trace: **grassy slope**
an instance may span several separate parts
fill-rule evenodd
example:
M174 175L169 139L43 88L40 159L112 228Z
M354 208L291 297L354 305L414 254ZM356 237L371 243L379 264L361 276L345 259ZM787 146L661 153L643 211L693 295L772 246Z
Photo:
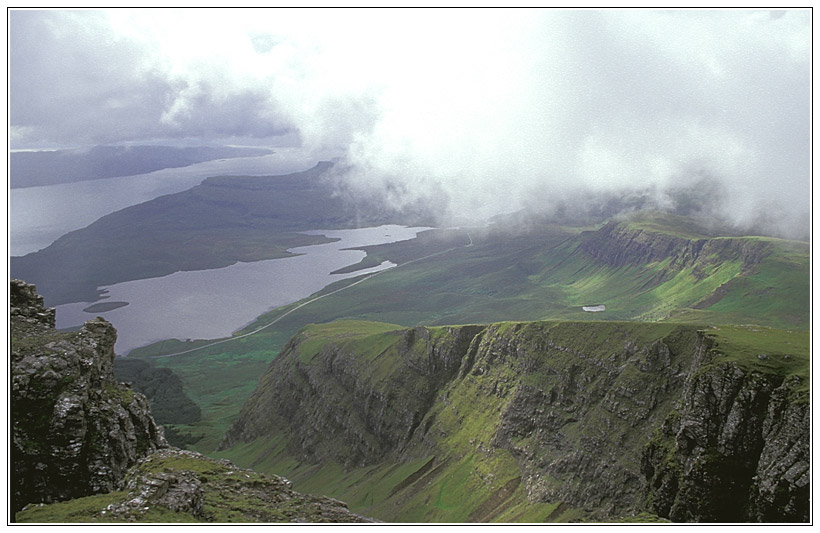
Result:
M298 491L328 495L345 501L354 512L398 522L563 522L586 519L585 512L557 503L530 503L524 490L519 463L507 450L491 446L502 413L514 395L488 394L487 383L503 384L511 392L520 384L543 388L557 377L549 370L575 365L576 358L568 354L562 363L554 353L537 372L520 372L508 365L491 365L478 377L458 380L445 389L425 420L434 420L432 429L427 432L446 452L442 455L411 455L403 462L388 462L347 469L333 462L320 465L302 464L284 451L287 438L285 431L216 454L263 472L276 472L292 479ZM753 371L800 377L807 394L809 371L809 332L747 326L707 327L708 334L716 341L714 348L723 354L718 362L732 361ZM697 326L680 326L673 323L554 323L496 323L494 334L525 338L547 328L559 339L572 340L574 349L604 357L625 340L648 345L660 338L675 350L695 351L688 345ZM395 334L394 324L342 322L311 326L299 333L298 359L307 364L326 343L345 347L346 352L359 354L366 359L390 357L403 337ZM625 435L622 442L637 447L629 453L638 457L648 435ZM588 419L575 436L567 425L564 438L582 438L583 433L595 433L593 419ZM632 384L629 373L623 373L619 387L643 387L638 374ZM371 369L375 377L401 365L387 361L387 370ZM432 338L444 329L431 328ZM665 408L671 409L673 399L669 399Z
M10 260L11 275L35 284L49 306L78 301L94 301L99 297L97 287L133 280L167 275L178 271L197 270L225 267L240 261L253 261L286 257L290 248L329 241L326 237L299 233L307 230L374 226L390 221L403 220L409 223L419 221L410 214L403 219L396 213L363 216L355 202L334 194L330 181L331 163L321 163L312 169L283 176L251 177L213 177L186 191L161 197L105 216L85 228L68 233L43 250Z
M266 367L285 342L304 325L347 318L388 322L403 326L484 323L506 320L673 320L677 322L741 324L752 323L781 328L807 328L809 311L808 245L769 238L775 251L764 259L756 271L735 279L741 268L739 260L713 264L695 274L693 267L669 271L669 262L612 267L589 260L577 252L579 229L547 226L516 236L469 229L472 246L465 246L467 230L452 231L411 244L415 249L392 245L370 249L370 254L385 260L403 253L404 263L361 284L298 309L256 335L176 357L154 360L157 364L173 368L182 377L189 395L203 408L203 421L183 430L206 436L192 448L205 453L213 451ZM653 217L630 223L639 228L673 232L678 236L704 237L698 226ZM195 345L170 340L131 353L140 357L180 351ZM265 314L243 331L253 331L295 307L298 303ZM723 297L706 309L690 308L726 283L729 287ZM580 306L601 303L608 307L605 313L586 313ZM356 280L344 280L321 291L327 293Z

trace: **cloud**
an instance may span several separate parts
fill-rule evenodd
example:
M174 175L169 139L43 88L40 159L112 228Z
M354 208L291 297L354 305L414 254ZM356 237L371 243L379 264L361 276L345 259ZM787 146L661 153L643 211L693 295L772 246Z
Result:
M304 149L319 156L341 156L348 162L347 184L360 192L376 190L400 205L445 197L452 214L488 215L529 206L551 207L555 199L586 190L599 193L653 189L661 200L665 191L714 180L725 193L711 209L737 224L752 225L764 215L784 227L808 225L811 11L693 10L235 10L115 10L106 12L12 11L10 20L11 132L14 144L75 144L175 138L210 139L243 137L273 143L297 134Z

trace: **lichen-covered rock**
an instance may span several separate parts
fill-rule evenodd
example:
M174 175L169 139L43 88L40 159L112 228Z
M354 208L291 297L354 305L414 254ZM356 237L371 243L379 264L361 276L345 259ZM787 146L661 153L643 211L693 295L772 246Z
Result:
M396 330L362 336L357 340L329 328L323 343L323 325L310 326L291 341L271 365L223 441L225 447L266 438L276 439L276 457L260 456L256 460L317 464L340 463L349 468L383 473L388 466L416 461L431 468L396 485L381 508L392 512L432 486L430 501L455 482L435 476L459 475L459 483L468 484L475 511L463 518L491 516L486 510L500 497L493 479L521 482L516 498L573 509L589 521L635 516L643 512L675 521L807 522L809 497L809 413L806 383L808 351L792 332L782 332L786 353L760 360L756 342L776 343L768 332L724 332L727 347L718 346L718 337L707 329L691 325L636 323L535 322ZM486 489L486 506L476 493ZM456 464L464 464L464 470L446 470ZM364 477L360 484L377 483Z
M807 522L809 518L809 402L794 397L795 378L787 380L775 375L744 371L735 364L714 364L689 377L680 409L671 414L655 437L647 446L642 459L644 473L648 480L647 492L653 512L679 522Z
M93 496L47 505L30 505L16 515L22 523L33 522L150 523L154 522L253 523L293 522L312 523L362 523L374 520L350 512L344 503L332 498L302 494L292 490L290 481L275 475L266 475L242 468L225 459L214 459L195 452L165 447L141 459L126 473L120 490L100 496Z
M116 329L101 317L87 322L78 332L68 333L54 330L54 309L43 309L43 301L31 284L11 279L11 352L12 506L16 511L29 503L58 501L118 489L129 466L154 450L167 446L161 430L153 421L146 398L114 380L113 369Z
M125 480L126 499L107 508L105 514L127 516L138 521L139 515L158 505L176 512L187 513L198 521L211 522L371 522L371 520L350 512L345 504L335 499L301 494L293 491L289 481L277 476L260 474L237 466L229 461L209 458L199 453L171 448L159 451L143 459L130 470Z

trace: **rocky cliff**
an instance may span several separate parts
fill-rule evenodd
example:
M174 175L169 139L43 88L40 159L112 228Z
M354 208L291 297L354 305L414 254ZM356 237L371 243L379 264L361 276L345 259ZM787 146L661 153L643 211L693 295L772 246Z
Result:
M773 248L770 242L739 237L711 237L697 233L685 232L675 233L666 228L660 230L656 227L645 227L638 223L628 223L617 221L610 221L598 230L587 232L580 239L579 250L600 263L616 267L627 265L640 265L667 260L670 269L681 269L693 266L704 267L724 261L739 260L743 271L752 271Z
M115 328L101 318L89 321L76 333L61 333L54 329L54 309L44 309L42 299L33 286L13 279L10 286L11 350L12 508L18 510L28 503L51 502L115 490L119 487L127 469L147 454L167 445L160 429L154 422L146 399L115 380L113 372Z
M341 337L336 327L312 326L293 339L271 366L223 442L223 448L266 440L285 445L264 448L253 460L321 465L342 464L352 485L378 484L403 463L421 467L383 492L361 499L375 516L390 520L422 519L472 521L516 518L506 510L541 504L554 506L538 520L558 517L568 509L577 509L576 517L598 520L647 513L677 521L774 521L803 522L808 520L809 431L807 334L739 327L710 329L670 324L544 322L479 326L401 329ZM449 508L440 500L447 491L464 495ZM746 352L756 345L767 346L767 354ZM340 487L340 495L358 491Z
M16 522L367 522L371 520L350 512L342 501L294 492L286 479L243 469L226 460L218 460L168 446L159 427L155 424L146 398L115 379L113 370L116 330L101 317L87 322L78 332L61 332L54 329L55 310L45 308L34 286L18 280L10 280L11 367L11 507Z
M671 412L645 449L642 458L642 471L648 483L646 490L650 507L657 513L677 521L708 521L807 522L810 514L810 408L806 392L799 392L802 380L797 376L784 377L760 372L745 372L735 364L714 364L708 371L694 373L687 378L680 409Z

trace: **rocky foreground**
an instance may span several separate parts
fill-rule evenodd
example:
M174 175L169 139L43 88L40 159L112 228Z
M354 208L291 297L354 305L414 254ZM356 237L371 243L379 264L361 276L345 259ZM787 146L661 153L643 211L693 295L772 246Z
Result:
M239 468L225 460L217 461L196 453L169 447L160 428L154 421L146 398L115 380L113 369L116 329L102 318L90 320L78 332L59 332L54 329L55 311L45 307L34 286L18 280L10 281L12 480L11 507L18 522L363 522L369 520L348 511L344 503L328 498L303 495L292 490L288 480Z

